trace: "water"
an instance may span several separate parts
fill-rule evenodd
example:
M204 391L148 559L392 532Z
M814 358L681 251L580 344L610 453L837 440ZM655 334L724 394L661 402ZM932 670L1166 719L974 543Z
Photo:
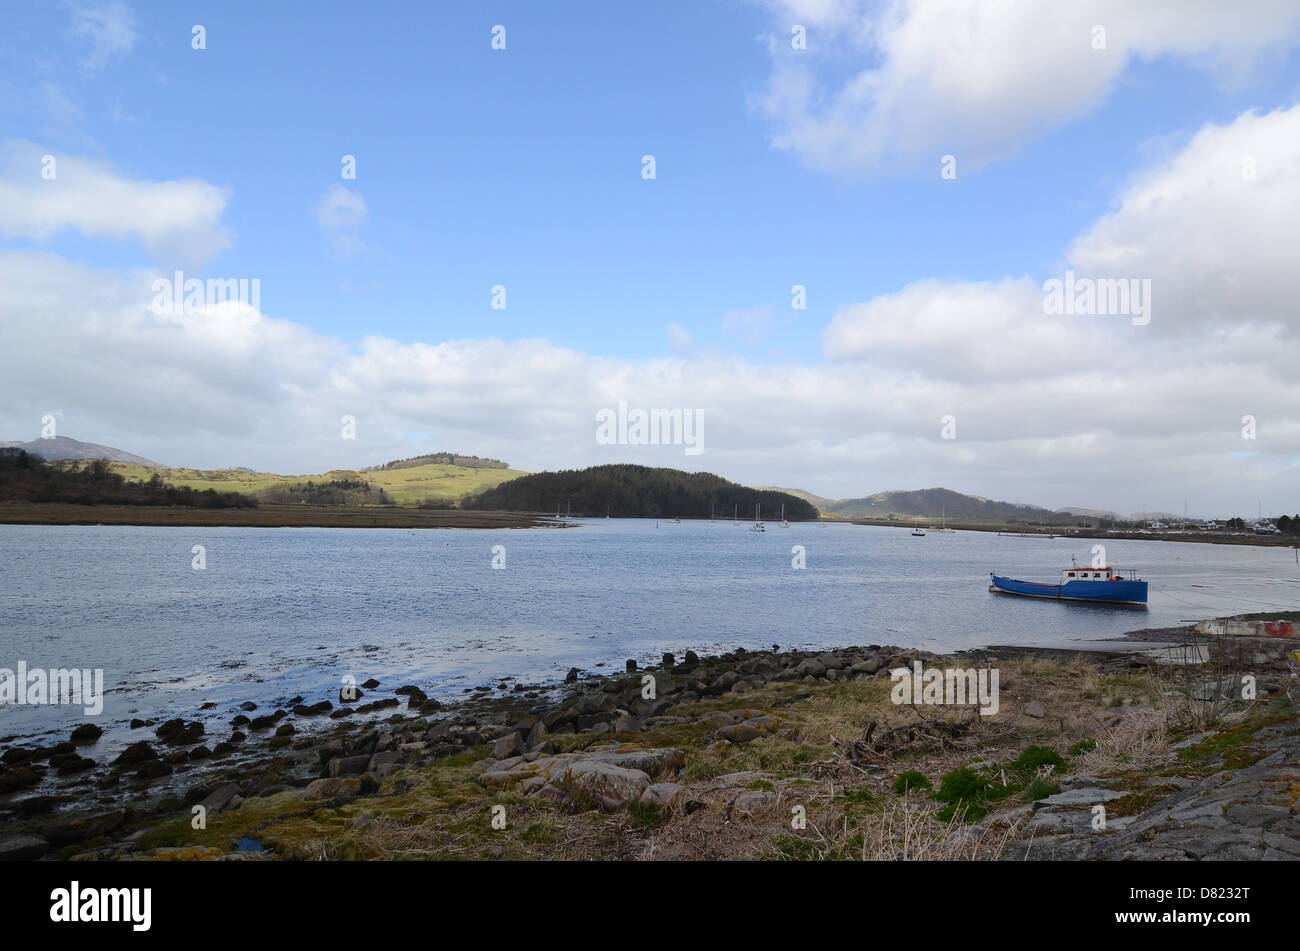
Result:
M1092 540L1005 538L986 533L933 534L917 539L902 529L804 523L753 534L747 524L594 519L568 530L418 530L0 526L0 666L103 668L107 693L99 725L109 732L99 747L120 745L131 717L198 716L226 722L244 699L268 709L294 696L335 700L342 676L381 679L378 697L409 681L442 698L461 696L465 688L513 677L528 683L558 681L570 667L621 669L626 658L656 662L664 651L818 647L887 643L944 651L1001 643L1068 643L1215 615L1300 607L1300 571L1290 549L1141 541L1107 541L1109 560L1151 582L1148 610L1023 600L987 593L988 571L1052 582L1073 555L1090 562ZM46 739L64 736L85 719L79 707L0 707L0 734ZM206 570L190 567L194 545L206 546ZM794 545L806 547L807 569L792 569ZM495 545L505 545L506 570L491 568Z

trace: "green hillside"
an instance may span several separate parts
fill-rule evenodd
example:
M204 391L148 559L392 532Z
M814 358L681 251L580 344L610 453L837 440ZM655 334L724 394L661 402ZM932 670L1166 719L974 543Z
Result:
M784 504L788 520L809 520L818 518L818 509L804 500L782 492L758 490L730 482L710 473L690 473L679 470L623 464L533 474L507 482L463 501L464 508L529 512L571 511L574 516L599 517L608 514L615 517L708 518L712 510L719 518L728 518L738 509L741 518L753 519L756 504L761 506L763 519L777 519Z
M921 490L880 492L864 498L843 500L833 506L830 511L839 516L860 518L917 517L939 519L942 514L949 519L1002 520L1009 518L1052 519L1054 512L1036 506L997 501L964 494L942 488L933 488Z
M306 482L363 481L381 490L398 505L413 507L426 502L457 504L465 497L494 487L502 482L525 475L522 471L505 468L474 468L445 464L428 464L370 471L334 470L325 473L289 476L271 473L253 473L232 469L204 470L189 468L148 469L137 465L110 463L113 470L129 479L147 479L156 473L169 485L189 487L197 490L212 489L221 492L237 492L255 496L263 490L286 487Z

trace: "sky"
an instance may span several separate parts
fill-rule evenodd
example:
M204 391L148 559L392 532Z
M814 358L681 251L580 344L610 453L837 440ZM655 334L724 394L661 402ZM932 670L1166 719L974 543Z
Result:
M0 439L30 440L50 430L178 465L303 473L359 467L439 449L499 458L529 472L623 461L709 471L746 484L795 487L836 499L931 485L1029 504L1223 515L1300 510L1300 306L1300 6L1290 0L1078 0L1067 5L1021 0L703 0L657 3L172 3L10 0L0 41ZM598 414L620 407L692 413L700 428L695 447L601 439ZM181 300L158 289L181 280L248 282L241 301ZM1106 306L1072 294L1088 282L1123 282L1132 299ZM1051 312L1052 281L1072 288L1068 313Z

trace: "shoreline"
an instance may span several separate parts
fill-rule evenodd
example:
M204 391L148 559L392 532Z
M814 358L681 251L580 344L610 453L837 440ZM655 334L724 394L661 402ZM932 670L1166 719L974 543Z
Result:
M1043 530L1015 531L1006 526L954 522L950 520L947 527L956 531L969 531L1004 535L1017 538L1070 539L1090 538L1130 541L1192 542L1199 543L1293 548L1300 546L1300 538L1285 536L1257 535L1250 534L1234 535L1194 532L1145 532L1118 530L1084 529L1076 527L1055 528L1047 527ZM881 519L832 519L822 518L826 522L843 522L847 524L904 529L910 530L919 526L929 532L929 526L916 522Z
M61 503L0 503L0 524L63 525L165 526L227 528L241 527L404 528L525 528L554 527L554 523L535 516L511 512L438 509L263 504L251 509L221 508L206 509L174 506L84 505Z
M309 698L275 710L242 704L229 737L192 732L194 723L141 721L138 739L117 762L79 767L97 738L71 740L25 755L10 745L0 756L0 802L11 834L0 837L0 857L47 858L399 858L417 820L429 855L484 858L547 858L550 845L612 818L660 858L828 857L798 854L809 845L787 829L790 798L863 820L879 808L921 810L937 857L989 847L990 823L938 818L942 804L889 792L888 785L910 770L938 787L944 772L971 762L981 775L1020 769L1008 760L1024 749L1053 748L1066 800L1017 806L1010 830L1071 822L1069 786L1077 778L1105 801L1123 795L1143 815L1172 784L1133 773L1122 749L1102 761L1082 747L1135 731L1137 748L1145 750L1153 737L1202 736L1171 696L1187 685L1174 675L1128 656L1100 657L1062 647L1031 652L994 649L944 657L917 649L870 645L825 651L736 651L711 657L686 656L622 673L571 673L564 684L522 685L506 695L483 687L464 700L440 704L416 686L366 682L351 716ZM1004 667L1000 714L984 719L889 704L890 670L918 661ZM1287 722L1281 738L1300 737L1300 722L1275 673L1266 674L1259 703L1226 703L1220 712L1235 730L1257 728ZM498 803L517 816L505 836L480 819ZM12 785L37 773L59 778L25 798ZM584 858L637 858L606 843ZM704 853L686 844L701 823L709 826ZM195 804L206 809L208 829L195 831L189 822ZM1102 842L1085 833L1057 846L1097 848ZM475 843L467 857L447 834L448 828ZM1016 838L1007 833L998 856L1013 856ZM1182 754L1171 746L1165 764L1177 772ZM1024 802L1025 774L1007 795ZM645 698L645 676L655 677L655 697ZM980 798L971 816L995 805ZM931 725L914 736L918 716ZM929 750L928 733L942 741Z

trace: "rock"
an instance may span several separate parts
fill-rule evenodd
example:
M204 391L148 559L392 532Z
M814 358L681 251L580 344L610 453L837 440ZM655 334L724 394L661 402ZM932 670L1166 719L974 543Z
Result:
M89 744L96 742L104 732L97 724L84 724L74 729L71 735L71 742L78 745Z
M22 763L30 761L36 751L21 747L12 747L0 755L0 762L6 765L10 765Z
M323 801L337 799L352 799L365 793L367 784L362 781L366 778L358 775L348 777L336 777L315 780L308 785L303 795L305 801Z
M83 758L75 755L70 758L62 762L57 765L57 775L61 777L71 775L91 769L96 765L95 761L89 758Z
M719 735L724 739L732 743L743 743L752 741L762 736L774 733L784 726L784 721L769 715L764 715L745 720L740 723L722 727L719 731Z
M25 834L0 835L0 862L7 861L28 861L39 858L49 850L49 842L41 836Z
M187 724L180 717L165 722L156 729L155 733L158 738L171 745L191 745L198 742L204 734L204 727L201 722L193 721Z
M493 759L501 760L521 754L524 750L524 745L521 740L519 733L512 731L496 741L493 750Z
M656 783L647 787L640 797L639 803L642 807L671 808L679 801L685 789L680 784L670 783Z
M667 669L672 669L675 665L675 656L671 653L664 653L662 657L662 666Z
M1042 718L1047 714L1044 706L1039 700L1031 700L1025 706L1024 711L1026 715L1035 718Z
M398 755L394 750L375 753L370 759L366 773L373 775L376 780L380 780L390 772L397 765Z
M369 678L360 685L362 687L368 689L375 689L381 685L379 681L373 678Z
M822 676L826 673L826 667L817 660L810 658L800 663L795 669L796 675L817 677Z
M253 711L257 709L257 704L251 701L245 701L239 705L239 709L249 712Z
M0 795L36 786L40 781L42 775L30 766L25 765L10 769L0 775Z
M129 746L113 761L114 765L124 767L158 759L158 755L146 741L140 741Z
M294 706L292 711L295 716L304 717L309 717L329 714L333 708L333 704L328 700L323 700L316 704L310 705L298 705Z
M741 794L735 801L734 807L743 811L751 811L755 809L775 802L777 797L772 791L749 791Z
M565 678L565 683L574 683L578 680L580 672L578 668L574 667L569 670Z
M687 650L684 655L684 664L689 665L695 665L699 663L699 657L693 650Z
M234 727L249 725L251 721L248 717L241 714L234 717L231 721L231 725Z
M370 762L370 756L366 754L358 754L344 757L340 757L330 760L327 767L329 777L334 778L359 775L365 772Z
M637 661L633 659L628 659L625 664L626 672L629 673L634 673L637 669Z
M339 690L338 701L341 704L345 704L352 703L362 698L364 694L361 690L355 687L345 687Z
M634 733L639 732L641 728L640 720L634 716L624 715L616 720L612 728L612 732L621 734Z
M44 829L45 837L56 846L112 834L126 822L126 814L123 809L97 813L71 816L51 824Z
M1122 797L1124 793L1100 787L1083 787L1055 794L1035 802L1034 806L1036 810L1055 807L1088 807Z
M234 783L226 783L218 787L203 799L201 804L209 814L216 814L228 810L231 806L232 801L240 795L240 787Z
M163 761L154 759L141 764L135 775L137 779L146 781L163 777L169 775L173 772L173 766Z
M605 811L615 811L640 798L650 785L650 776L639 770L626 768L602 762L587 762L576 763L566 773L565 784L571 788L570 799L579 799L583 796L591 796Z

